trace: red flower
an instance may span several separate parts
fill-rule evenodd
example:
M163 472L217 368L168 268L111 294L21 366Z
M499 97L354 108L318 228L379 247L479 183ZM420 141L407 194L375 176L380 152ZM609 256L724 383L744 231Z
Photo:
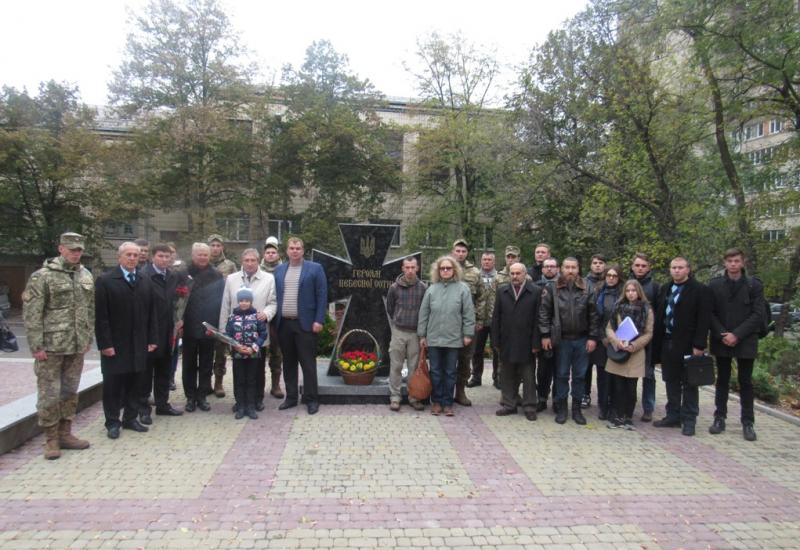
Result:
M177 296L182 297L188 296L189 292L189 288L186 286L180 286L176 287L175 292Z

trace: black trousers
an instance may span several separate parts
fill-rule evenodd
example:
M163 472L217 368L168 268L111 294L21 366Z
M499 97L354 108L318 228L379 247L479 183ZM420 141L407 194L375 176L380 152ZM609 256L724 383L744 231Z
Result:
M539 352L536 356L535 366L536 368L536 383L538 398L540 400L546 402L551 392L554 372L557 359L556 350L552 350L550 357L546 357L545 352Z
M501 387L501 401L504 408L517 410L518 387L522 384L522 405L523 411L527 412L534 411L538 402L534 372L534 361L524 363L511 363L501 362L501 369L500 383Z
M752 378L754 359L736 358L739 387L740 391L741 413L741 424L754 424L754 394ZM732 357L716 357L717 373L715 392L715 402L716 408L715 417L727 418L727 406L732 368Z
M490 339L491 327L485 326L480 330L475 333L475 347L472 359L472 376L478 379L481 379L484 369L484 359L486 342ZM499 372L498 364L499 366L497 350L492 347L492 364L493 370L492 377L494 381L497 377Z
M286 389L286 401L291 402L298 402L298 362L302 369L304 382L303 403L318 402L318 388L316 359L317 335L310 331L303 331L298 320L290 319L282 319L279 329L279 338L280 346L283 356L283 372Z
M687 371L682 361L676 365L671 363L667 358L672 348L672 340L666 340L662 352L662 376L665 382L667 398L666 411L666 417L670 420L679 420L685 425L695 426L697 417L699 413L699 387L688 384ZM664 375L667 370L671 373L668 380Z
M187 401L193 400L198 401L203 400L211 391L211 378L213 366L214 348L214 340L202 339L184 338L183 343L182 380Z
M241 408L246 409L254 408L257 396L257 372L259 368L259 358L240 359L233 358L233 376L234 394L236 405Z
M593 374L593 366L596 366L597 374L597 381L598 407L603 411L609 410L609 403L611 399L611 392L609 386L608 376L605 369L607 361L607 355L605 347L599 341L596 349L589 355L589 365L586 372L584 395L590 397Z
M153 394L156 410L169 408L169 386L171 377L172 359L171 354L166 354L161 357L148 357L147 364L145 371L138 376L139 386L139 410L140 414L151 414L151 408L148 401L151 393Z
M633 378L625 377L609 373L606 373L613 397L612 400L613 409L615 418L623 420L631 420L633 415L637 400L637 388L638 378Z
M111 374L103 373L103 380L102 397L106 428L120 425L120 412L122 409L122 423L137 418L139 411L139 394L137 382L141 380L142 373L129 372L121 374Z

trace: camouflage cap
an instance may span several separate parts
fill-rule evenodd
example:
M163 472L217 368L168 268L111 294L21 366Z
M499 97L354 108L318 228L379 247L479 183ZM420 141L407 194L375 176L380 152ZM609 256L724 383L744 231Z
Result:
M208 236L207 240L207 244L211 244L213 241L217 241L223 244L225 243L224 239L221 235L217 234L212 234Z
M453 249L457 246L462 246L468 249L470 249L470 247L467 241L463 238L458 238L453 242L452 247Z
M66 232L60 235L59 244L71 250L78 249L85 250L85 244L84 237L78 233L70 232Z
M519 247L512 245L508 245L505 249L505 256L513 255L517 257L519 257L521 252Z

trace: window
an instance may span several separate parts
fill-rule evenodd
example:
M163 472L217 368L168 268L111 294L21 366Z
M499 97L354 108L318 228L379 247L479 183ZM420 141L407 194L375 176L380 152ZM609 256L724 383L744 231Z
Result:
M135 238L134 227L134 222L121 222L111 221L104 224L104 236L111 238L120 238L131 239Z
M763 129L764 131L763 125L760 121L759 123L752 124L745 126L744 131L744 137L745 141L756 138L764 136Z
M767 230L762 233L763 240L770 242L774 242L786 239L786 234L785 230Z
M273 236L277 238L279 242L284 242L286 238L291 234L296 234L300 232L299 223L297 220L280 219L270 219L268 222L268 236Z
M250 220L249 215L241 215L238 217L218 217L216 220L218 232L229 241L247 242L250 238Z
M783 120L777 119L772 119L770 122L770 134L772 134L780 132L783 130Z
M766 147L768 148L759 149L748 153L748 158L753 165L765 164L772 158L774 151L775 147Z

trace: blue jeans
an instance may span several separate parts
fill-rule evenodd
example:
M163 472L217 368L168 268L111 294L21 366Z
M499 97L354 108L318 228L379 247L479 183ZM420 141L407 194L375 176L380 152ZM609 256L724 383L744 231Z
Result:
M443 407L449 407L453 405L454 399L454 392L456 380L458 356L460 348L428 347L428 356L430 364L430 371L432 386L432 392L431 399L432 403L438 403Z
M573 400L580 401L584 394L585 377L588 366L588 354L586 350L587 337L571 340L560 340L558 347L558 361L556 369L556 383L555 400L565 400L570 392L570 374L572 379L571 394Z
M655 410L656 396L656 382L654 374L654 366L649 364L646 368L646 374L644 378L642 378L642 395L641 399L643 412L652 414Z

